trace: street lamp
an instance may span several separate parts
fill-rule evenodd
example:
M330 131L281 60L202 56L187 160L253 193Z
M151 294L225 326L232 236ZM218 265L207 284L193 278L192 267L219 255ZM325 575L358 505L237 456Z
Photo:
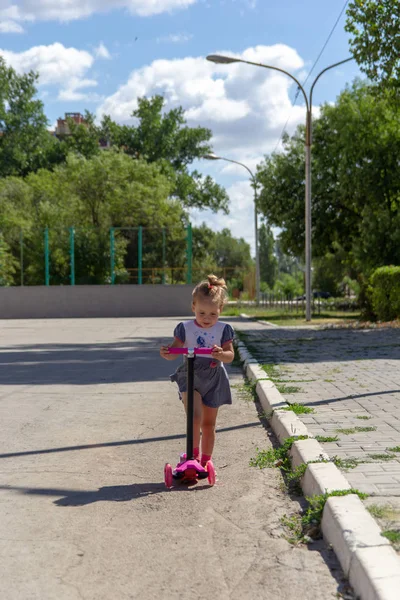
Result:
M203 156L204 159L213 160L222 160L239 165L246 169L250 175L253 184L254 190L254 216L255 238L255 251L256 273L256 304L259 305L260 299L260 265L259 254L258 231L257 197L257 182L255 177L249 167L242 163L234 160L223 157L218 156L212 153Z
M315 85L321 76L327 71L333 68L353 60L353 57L348 58L327 67L320 72L314 80L310 89L309 98L299 80L283 69L274 66L221 55L210 55L206 58L211 62L221 64L242 63L274 70L282 73L290 77L297 85L304 97L306 106L306 129L305 152L305 251L306 273L306 320L311 322L311 155L312 133L312 98Z

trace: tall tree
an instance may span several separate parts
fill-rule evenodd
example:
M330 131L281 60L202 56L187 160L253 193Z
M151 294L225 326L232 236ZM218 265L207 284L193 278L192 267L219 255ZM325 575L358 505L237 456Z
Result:
M11 175L25 175L47 164L47 154L54 142L47 130L48 121L43 111L43 105L41 101L35 98L37 92L36 85L38 77L33 71L26 74L18 75L14 69L6 65L4 59L0 56L0 177Z
M260 266L260 275L261 281L266 283L268 287L272 290L275 284L277 273L277 259L274 253L274 249L275 243L273 234L271 228L264 223L260 226L259 235L259 244Z
M347 10L346 30L351 34L350 47L357 62L361 68L373 82L381 84L385 87L400 92L400 5L399 0L351 0Z
M161 95L150 98L139 98L138 107L131 115L136 119L136 124L119 126L108 115L103 118L100 129L102 138L124 150L128 154L136 158L142 158L149 162L156 162L162 165L162 170L173 183L173 194L187 207L210 208L215 211L220 210L227 212L229 199L224 189L213 181L211 177L204 177L196 170L190 171L189 167L195 161L211 151L210 141L212 134L210 130L202 127L187 127L184 115L184 111L181 107L164 112L165 100Z
M89 159L73 154L69 156L66 163L57 167L52 171L42 169L22 179L13 177L0 180L0 226L6 242L13 240L12 248L15 256L19 259L19 238L20 228L24 230L26 284L41 284L44 280L43 241L44 228L49 227L51 261L51 282L68 284L69 276L70 227L75 227L75 258L77 283L106 283L110 276L110 227L123 228L115 230L115 269L125 278L129 268L135 268L137 264L137 226L147 227L150 234L144 246L143 260L145 264L148 259L147 254L154 256L154 266L162 266L162 244L161 227L180 227L183 239L186 215L179 202L170 199L170 183L156 164L149 165L143 160L132 160L121 152L109 151ZM152 234L155 224L158 232Z
M320 118L315 121L314 126L312 206L313 210L313 257L322 257L328 252L334 252L336 244L343 249L354 267L367 272L376 267L386 264L400 264L399 226L400 210L400 177L397 158L400 152L400 108L391 102L387 94L377 98L366 84L356 82L352 87L342 92L334 106L326 105L322 107ZM300 127L292 138L285 138L285 153L268 156L258 170L258 178L263 187L260 196L260 206L271 224L282 228L281 240L285 252L290 251L301 258L304 245L304 128Z

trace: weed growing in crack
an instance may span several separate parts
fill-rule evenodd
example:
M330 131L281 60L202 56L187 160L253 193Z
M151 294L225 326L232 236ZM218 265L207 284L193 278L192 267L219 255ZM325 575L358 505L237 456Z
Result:
M322 443L326 442L327 443L331 442L335 442L339 440L339 437L337 436L326 436L316 435L315 438L318 442L322 442Z
M365 462L355 458L347 458L343 459L337 456L333 456L331 460L337 467L343 470L348 470L357 467L360 463Z
M392 454L379 453L375 454L368 454L369 457L374 460L384 461L388 461L392 460L396 458L396 455Z
M372 426L368 427L364 427L344 428L339 428L335 430L337 433L341 433L345 435L348 435L361 432L367 432L376 431L377 427L375 426Z
M233 384L232 387L238 390L238 396L244 401L249 403L257 401L256 386L256 382L252 382L246 379L244 383L240 384Z
M369 506L368 505L367 509L373 517L378 518L382 518L387 517L389 512L390 512L390 507L377 505L378 504L373 504Z
M365 494L354 488L347 490L337 490L324 494L306 498L308 505L301 515L295 515L289 518L285 514L281 520L282 524L288 528L294 535L289 539L293 543L308 542L321 537L321 523L323 511L326 503L329 497L339 496L343 496L351 494L357 494L362 499L368 498L368 494Z
M278 390L281 394L294 394L302 391L300 387L296 386L292 386L283 384L277 384L276 386Z
M300 440L308 439L308 436L301 436L297 437L288 437L283 444L277 448L272 448L265 450L256 449L257 455L250 460L250 466L261 468L281 467L286 471L290 471L290 463L289 452L294 442Z
M389 529L382 532L381 535L386 538L397 548L399 547L400 543L400 530L396 529Z
M292 411L296 414L305 414L314 413L315 411L314 409L298 403L293 403L288 406L281 409L280 410L288 411Z

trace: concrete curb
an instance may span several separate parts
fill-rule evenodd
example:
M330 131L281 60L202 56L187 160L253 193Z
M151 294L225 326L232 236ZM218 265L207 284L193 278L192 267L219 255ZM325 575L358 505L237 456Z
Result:
M324 508L321 527L324 538L333 548L344 571L357 595L363 600L398 600L400 585L400 560L389 541L382 536L379 526L367 510L357 495L349 494L345 496L332 496L328 498ZM243 342L236 343L245 373L249 380L256 383L256 393L263 409L270 420L271 427L282 444L288 437L307 436L307 439L299 439L292 444L290 453L293 467L307 465L301 484L305 496L319 495L339 490L350 490L351 486L339 469L331 462L320 462L330 460L322 447L294 412L281 410L288 404L257 361L250 353Z

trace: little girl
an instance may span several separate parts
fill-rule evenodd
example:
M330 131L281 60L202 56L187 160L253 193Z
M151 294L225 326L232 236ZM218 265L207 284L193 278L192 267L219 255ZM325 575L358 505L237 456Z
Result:
M212 358L205 356L197 356L194 362L194 412L193 453L195 460L200 458L200 431L202 436L201 447L201 465L205 466L211 458L215 440L215 430L218 408L224 404L232 404L231 392L227 373L222 363L232 363L234 356L233 341L234 333L231 326L218 320L227 298L227 289L224 279L220 279L214 275L209 275L207 279L198 284L192 292L192 310L196 319L179 323L174 331L174 340L170 346L161 346L160 355L167 360L174 360L178 355L169 354L169 347L212 348ZM171 377L171 381L176 381L179 389L179 394L186 408L187 400L187 370L185 361L175 372Z

